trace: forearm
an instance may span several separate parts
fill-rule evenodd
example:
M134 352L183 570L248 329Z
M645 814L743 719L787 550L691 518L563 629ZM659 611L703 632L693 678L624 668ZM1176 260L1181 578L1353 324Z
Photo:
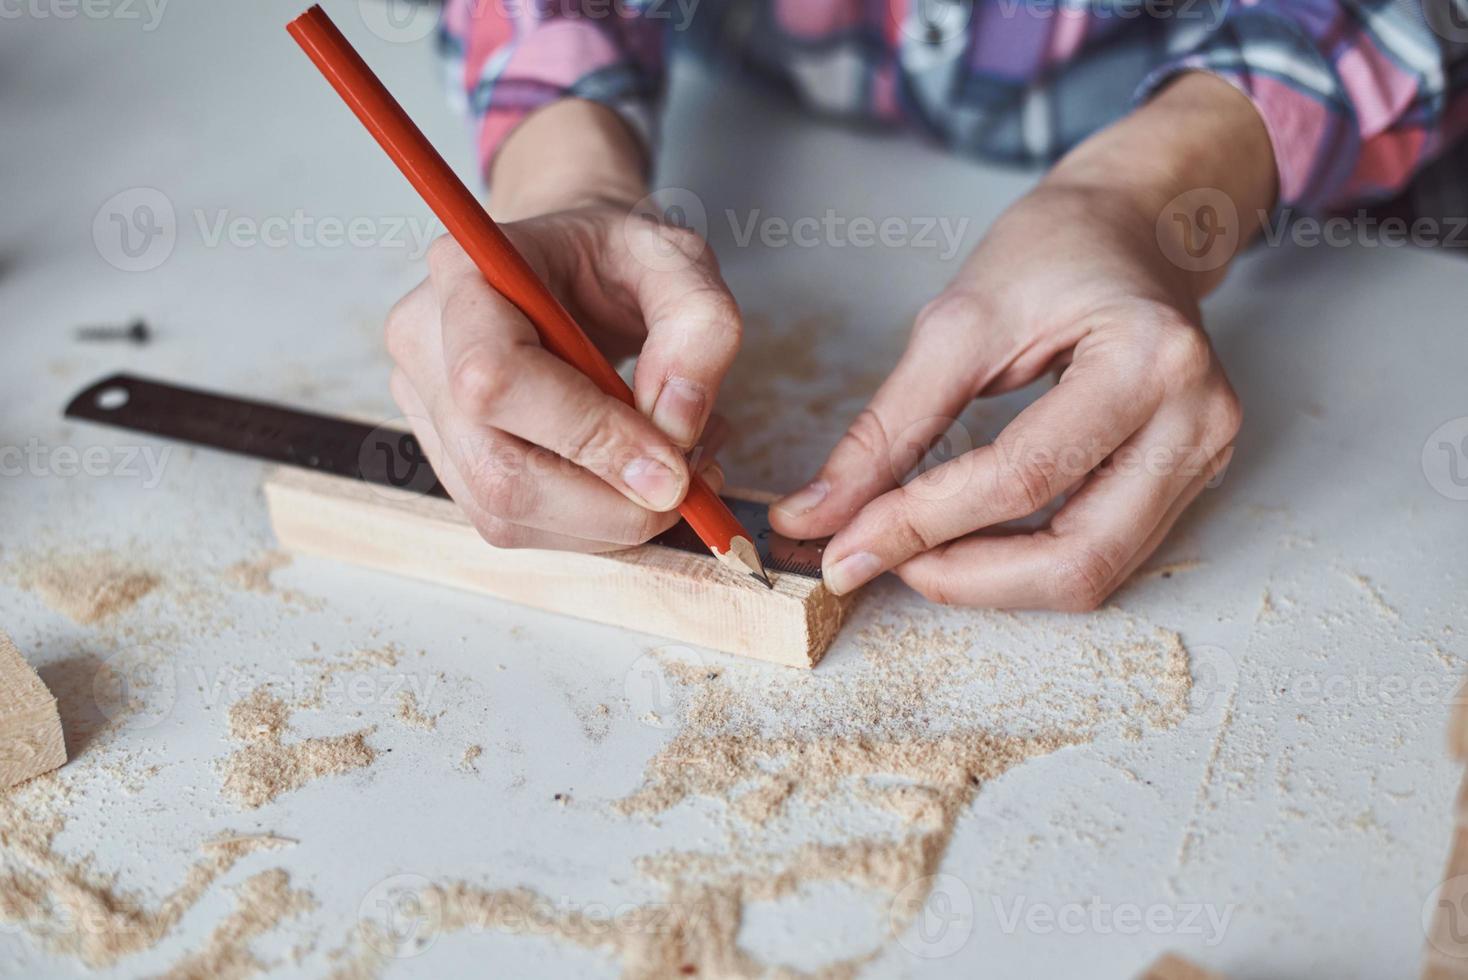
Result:
M1262 217L1274 207L1278 183L1273 149L1266 129L1251 101L1227 83L1204 73L1186 73L1129 116L1085 141L1058 163L1041 186L1100 192L1117 199L1136 216L1138 232L1155 238L1155 248L1171 255L1186 255L1199 244L1187 237L1200 229L1187 226L1199 220L1195 208L1210 203L1232 205L1218 209L1217 220L1236 223L1237 238L1229 258L1258 232ZM1210 269L1179 269L1182 281L1195 300L1201 298L1222 280L1228 266L1226 261ZM1185 199L1188 221L1169 221L1168 209L1181 195L1205 189L1221 192Z
M612 203L627 208L647 194L645 150L636 136L613 111L597 103L568 98L551 104L530 115L510 134L496 154L489 175L491 209L499 220L510 221L594 203Z

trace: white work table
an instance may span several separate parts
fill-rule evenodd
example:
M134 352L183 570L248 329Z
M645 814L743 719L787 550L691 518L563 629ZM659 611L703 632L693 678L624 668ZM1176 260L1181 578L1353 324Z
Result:
M255 462L175 445L161 474L65 475L54 450L164 445L60 416L69 396L114 369L345 414L392 419L380 325L388 306L423 274L415 240L431 216L283 32L293 3L169 4L153 31L130 19L24 15L0 30L3 208L0 230L0 447L32 448L0 481L0 623L62 697L74 759L56 778L72 789L56 845L154 904L179 882L204 841L222 832L278 834L298 843L244 858L155 946L102 971L120 977L159 973L204 940L233 907L232 887L263 868L284 867L318 904L254 945L280 976L319 977L388 882L464 880L488 889L532 888L564 910L660 900L635 859L665 850L718 852L725 843L722 802L694 799L653 818L615 811L680 725L637 685L662 641L308 558L274 572L275 594L233 587L222 571L273 547ZM1403 248L1256 248L1205 307L1208 327L1247 413L1236 456L1221 485L1206 491L1150 566L1181 565L1128 586L1096 617L934 611L894 580L872 587L818 674L830 697L865 670L858 634L885 620L975 627L970 657L990 659L1009 680L993 729L1014 732L1046 725L1046 666L1120 637L1176 630L1193 656L1192 711L1176 726L1145 725L1112 707L1082 743L1024 762L983 786L960 816L938 870L969 905L942 948L884 937L889 895L824 882L747 910L740 944L763 962L809 970L881 947L862 976L1129 978L1167 948L1238 980L1414 976L1424 937L1421 917L1444 868L1460 771L1443 746L1450 697L1465 666L1468 504L1430 435L1468 412L1468 265L1459 257ZM731 221L838 217L964 218L963 252L1034 177L980 166L908 139L829 126L690 66L679 66L657 181L701 200L708 234L750 324L732 390L770 399L724 455L731 483L783 490L805 479L898 353L914 312L941 288L962 257L937 248L739 245ZM369 694L292 714L297 736L374 728L375 763L244 811L219 794L229 706L266 680L300 681L303 660L393 644L405 654L392 669L362 672ZM617 975L614 957L548 937L468 929L386 965L386 977ZM134 607L93 628L76 624L19 582L40 561L107 550L155 571L163 583ZM344 0L327 8L453 164L470 176L470 139L444 100L430 45L385 43ZM134 656L141 646L168 675L141 713L101 728L73 674L90 657ZM154 188L173 210L176 241L154 268L131 272L93 226L108 199L157 203L133 188ZM0 976L70 976L86 971L21 928L0 921ZM662 648L656 657L716 668L732 683L778 684L775 669L703 652ZM812 837L855 835L864 815L843 796L802 810ZM78 342L73 328L140 316L157 329L149 346ZM401 686L417 684L436 729L414 729L393 718ZM975 430L990 434L1033 390L975 409ZM372 243L339 244L330 222L366 218ZM1133 906L1174 924L1135 927L1097 907ZM286 230L280 245L252 239L254 228ZM468 745L484 747L472 768L459 764ZM1227 919L1214 944L1207 910Z

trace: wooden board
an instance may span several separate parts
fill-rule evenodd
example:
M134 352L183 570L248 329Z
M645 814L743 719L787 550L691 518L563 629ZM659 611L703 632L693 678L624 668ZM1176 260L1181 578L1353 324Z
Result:
M746 576L733 574L710 555L696 555L657 546L643 546L600 556L526 549L496 549L485 543L453 502L284 466L269 474L264 485L273 527L282 546L291 551L317 555L494 596L528 606L666 637L676 641L808 669L820 661L839 628L846 603L825 590L819 581L792 574L773 573L774 590Z
M1220 975L1206 970L1175 954L1167 953L1152 964L1139 980L1223 980Z
M37 674L23 658L15 645L4 633L0 633L0 790L57 768L67 762L64 738L56 702Z

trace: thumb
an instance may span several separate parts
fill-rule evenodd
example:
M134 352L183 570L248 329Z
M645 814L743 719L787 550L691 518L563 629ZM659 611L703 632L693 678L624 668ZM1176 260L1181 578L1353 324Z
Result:
M896 487L954 421L973 395L971 377L967 370L954 370L957 354L949 344L924 342L916 336L895 368L832 451L814 479L803 488L773 503L770 512L771 525L782 534L802 540L833 535L870 501Z

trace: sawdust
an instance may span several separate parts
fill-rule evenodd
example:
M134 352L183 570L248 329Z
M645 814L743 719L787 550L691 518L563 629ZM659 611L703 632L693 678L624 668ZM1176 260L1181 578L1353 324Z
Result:
M111 550L64 555L54 553L33 557L20 568L17 580L21 587L35 592L52 608L82 625L95 625L131 608L161 584L159 576Z
M296 663L314 670L315 679L311 686L296 702L296 706L302 708L320 709L326 704L329 695L339 696L333 700L352 701L345 688L344 676L352 674L394 669L407 654L396 644L390 642L379 646L359 647L334 660L317 657L299 659ZM418 651L422 657L426 651Z
M188 955L162 975L160 980L240 980L260 974L270 967L255 956L249 947L252 941L276 929L287 919L303 915L317 906L309 892L290 888L290 876L283 869L272 869L257 874L246 880L238 890L235 910L216 927L202 948Z
M277 550L270 550L252 559L242 560L227 567L224 573L225 579L241 589L267 595L275 590L271 577L274 572L289 565L293 559L288 553Z
M478 773L477 761L483 754L483 746L475 743L466 747L459 764L460 769L469 772Z
M416 696L410 691L402 691L399 696L399 705L396 716L399 721L411 727L427 731L436 730L438 720L442 713L431 715L424 713L418 703Z
M1049 629L1006 614L923 615L868 622L855 632L859 653L812 673L732 671L657 654L683 721L678 732L645 766L642 783L612 807L630 819L653 820L696 798L721 803L726 827L722 845L705 851L647 853L635 863L640 876L663 886L662 901L621 907L612 915L590 915L585 907L563 907L525 888L487 888L463 881L436 882L419 893L416 907L426 911L417 941L463 930L537 934L612 954L629 980L688 975L728 977L795 976L791 968L765 963L738 941L748 904L787 898L813 882L842 882L865 890L889 910L890 929L899 934L918 915L962 815L987 783L1018 763L1130 727L1173 728L1187 715L1191 684L1187 654L1176 634L1147 628L1121 613L1102 612L1105 629ZM879 816L879 829L830 830L835 839L785 841L806 814L831 811ZM829 963L816 976L849 977L880 953L883 936L869 948ZM1000 656L999 632L1031 641L1029 658ZM354 978L372 974L374 959L359 950L349 958ZM355 942L382 941L369 923Z
M376 752L365 740L376 729L370 728L338 736L313 737L286 744L284 737L290 730L290 708L270 691L268 686L261 686L230 708L229 731L231 739L245 744L222 762L223 796L251 810L272 801L282 794L296 790L319 778L369 766L375 761Z
M254 558L242 560L227 567L222 575L226 581L245 591L275 597L288 604L315 610L325 607L321 600L294 589L281 588L273 582L273 573L292 564L293 556L280 550L269 550Z
M823 347L828 354L847 317L837 310L783 322L757 312L745 312L741 355L722 385L719 406L730 422L734 436L719 456L739 475L742 485L792 487L812 474L805 472L812 460L822 458L850 420L875 391L886 373L871 366L873 360L882 361L883 351L856 364L821 356ZM901 332L894 331L890 363L894 363Z
M227 835L206 845L204 857L189 867L181 884L152 907L139 894L119 887L114 876L95 871L92 858L73 859L57 853L54 842L65 826L64 812L70 802L70 790L52 775L30 782L25 791L0 795L0 856L4 857L0 879L0 921L26 932L51 953L73 957L92 968L104 968L154 945L173 932L181 920L215 882L244 857L278 845L267 838Z

